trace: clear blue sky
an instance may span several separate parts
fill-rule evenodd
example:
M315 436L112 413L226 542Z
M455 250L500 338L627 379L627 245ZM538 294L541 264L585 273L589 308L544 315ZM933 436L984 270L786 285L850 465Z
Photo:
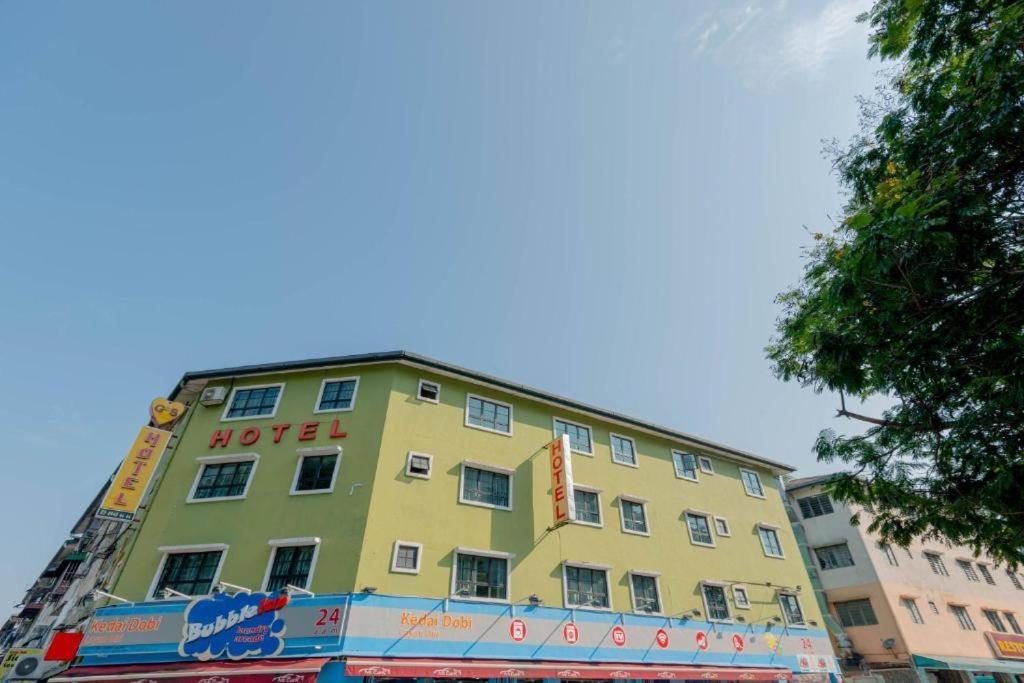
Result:
M129 445L152 397L166 393L184 371L248 363L405 348L665 424L819 472L810 449L818 429L833 424L834 401L774 380L763 353L778 312L772 297L799 277L807 230L825 228L842 203L820 140L854 133L857 95L871 93L879 65L866 60L866 28L853 22L864 0L705 2L463 2L0 3L0 301L4 316L0 345L0 495L4 549L0 556L0 619L38 572Z

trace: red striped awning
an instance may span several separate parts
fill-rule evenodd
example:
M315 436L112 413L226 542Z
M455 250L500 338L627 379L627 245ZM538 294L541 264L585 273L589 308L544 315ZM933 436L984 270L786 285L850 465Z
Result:
M183 662L147 665L95 666L74 667L49 680L53 683L168 683L172 681L176 683L315 683L319 672L330 658L298 658L244 661Z
M789 669L641 664L473 660L351 658L346 661L346 675L392 678L543 678L588 680L611 679L753 681L788 681L793 678Z

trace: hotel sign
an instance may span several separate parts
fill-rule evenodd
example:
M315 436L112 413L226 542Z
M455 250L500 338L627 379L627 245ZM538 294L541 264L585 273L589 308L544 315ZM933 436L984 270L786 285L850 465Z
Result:
M567 433L549 443L551 486L554 525L557 525L575 520L576 516L571 463L571 454L570 439Z
M997 657L1004 659L1024 660L1024 636L1004 633L986 632L985 635Z

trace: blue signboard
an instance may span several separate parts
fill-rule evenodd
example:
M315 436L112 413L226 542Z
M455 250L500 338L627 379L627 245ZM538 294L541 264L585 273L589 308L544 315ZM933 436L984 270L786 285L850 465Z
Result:
M250 657L271 657L280 653L284 646L285 621L278 614L289 602L289 596L285 593L252 593L240 592L233 595L219 593L193 601L186 607L179 653L182 657L190 657L205 661L225 656L234 660Z

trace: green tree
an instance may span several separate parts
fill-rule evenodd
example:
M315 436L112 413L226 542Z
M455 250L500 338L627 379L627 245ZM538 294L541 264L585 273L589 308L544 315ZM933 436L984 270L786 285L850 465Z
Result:
M871 24L870 54L895 63L886 88L862 109L862 133L836 155L836 169L849 198L840 223L825 234L816 234L800 284L777 298L784 309L767 352L779 377L839 395L838 415L862 422L867 429L848 437L824 429L815 445L819 460L847 462L847 474L832 482L834 496L869 506L875 515L871 528L897 544L916 538L943 537L1016 565L1024 559L1024 193L1024 2L1004 0L880 0L861 19ZM891 400L891 407L877 415L863 415L850 399L875 396Z

